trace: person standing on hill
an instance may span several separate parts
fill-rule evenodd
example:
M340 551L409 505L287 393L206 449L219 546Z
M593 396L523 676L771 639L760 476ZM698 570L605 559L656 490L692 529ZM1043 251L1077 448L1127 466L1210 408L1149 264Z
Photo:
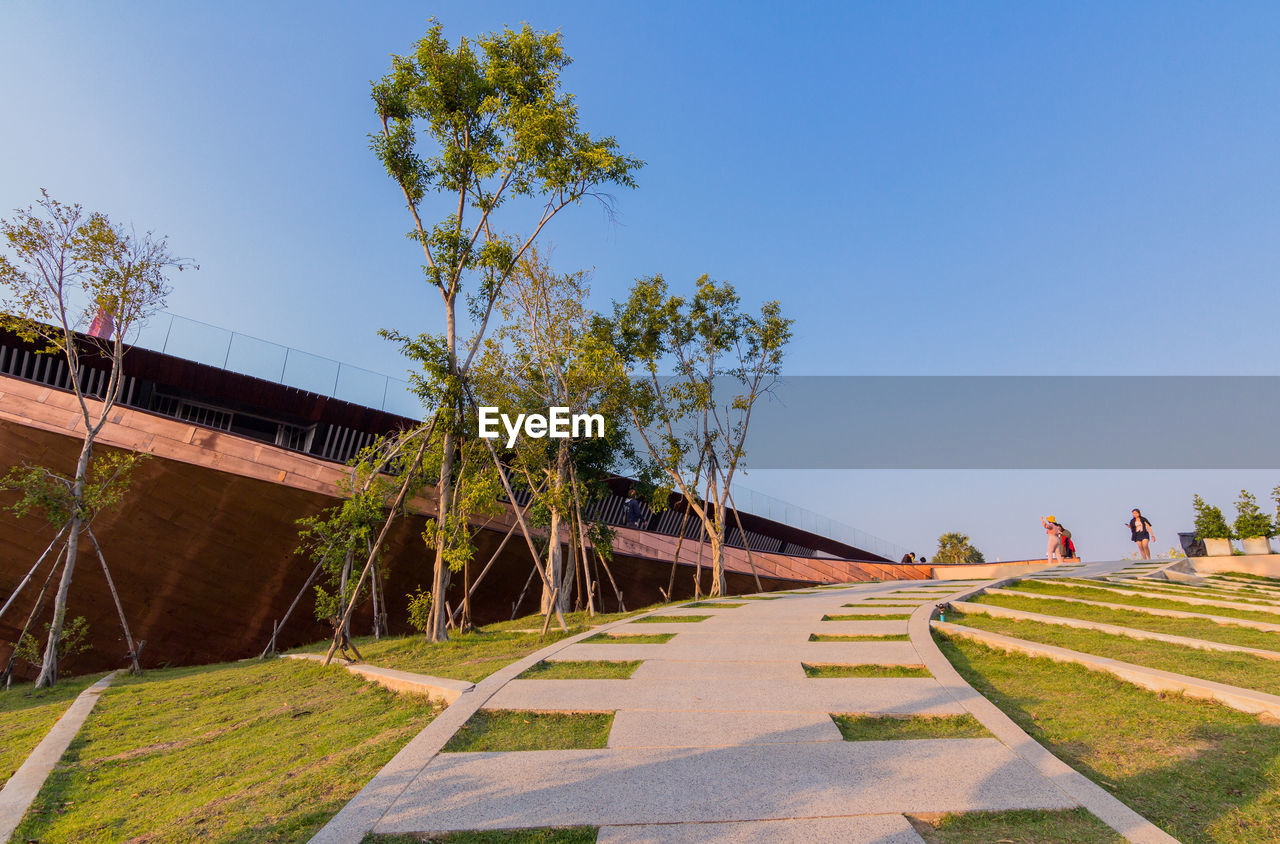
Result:
M1151 556L1148 544L1155 539L1151 530L1151 523L1141 513L1140 509L1134 508L1132 512L1132 517L1128 523L1131 533L1131 540L1137 544L1140 558L1144 560L1150 560Z
M1063 562L1062 549L1061 530L1053 514L1042 518L1042 525L1046 531L1047 537L1047 546L1046 561L1051 564Z

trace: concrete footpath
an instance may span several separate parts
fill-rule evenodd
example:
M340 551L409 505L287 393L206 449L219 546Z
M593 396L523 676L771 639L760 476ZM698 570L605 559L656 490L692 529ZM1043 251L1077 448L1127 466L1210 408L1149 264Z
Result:
M111 672L82 691L0 791L0 842L8 841L38 794L45 781L68 747L101 695L110 684L116 672Z
M921 842L903 815L1009 809L1065 809L1082 805L1057 774L1013 746L1007 737L845 742L831 715L956 716L972 710L971 689L955 687L955 677L924 676L808 677L804 665L937 666L936 646L906 639L910 623L902 616L920 608L910 627L928 637L927 605L969 592L974 583L915 581L808 590L732 606L665 609L655 615L706 615L703 621L680 623L619 622L606 628L615 636L673 633L663 644L588 643L575 636L498 673L461 697L394 759L313 841L358 843L367 831L390 834L579 825L599 826L601 842L730 841L818 841ZM472 713L479 709L615 713L607 745L602 749L440 754L440 747ZM630 679L571 680L517 679L519 672L538 661L643 660ZM812 634L867 637L848 641L810 641ZM909 606L880 606L890 596Z

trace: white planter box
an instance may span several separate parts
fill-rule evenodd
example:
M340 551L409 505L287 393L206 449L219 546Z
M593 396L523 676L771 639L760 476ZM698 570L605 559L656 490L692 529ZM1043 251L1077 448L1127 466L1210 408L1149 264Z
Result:
M1270 540L1265 537L1252 537L1240 539L1242 549L1246 555L1268 555L1274 553L1271 547Z
M1207 538L1203 540L1204 542L1207 556L1231 556L1233 552L1230 539L1215 539Z

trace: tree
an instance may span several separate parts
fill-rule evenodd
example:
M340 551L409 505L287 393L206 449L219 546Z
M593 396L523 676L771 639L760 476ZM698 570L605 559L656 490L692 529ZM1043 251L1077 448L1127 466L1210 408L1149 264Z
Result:
M1236 504L1237 516L1234 523L1235 535L1240 538L1269 537L1275 534L1275 529L1268 514L1262 512L1258 505L1256 496L1247 490L1242 489Z
M643 163L620 153L613 137L594 139L580 129L574 97L561 91L560 73L571 61L564 52L559 33L538 33L527 26L462 41L452 50L436 22L408 56L393 56L391 72L371 87L381 129L372 136L372 147L402 194L413 223L409 235L423 250L425 280L439 292L444 308L444 334L412 338L384 331L424 368L424 379L438 384L437 422L442 434L437 523L442 531L450 523L454 502L455 461L468 416L467 380L501 290L527 251L556 213L588 196L611 208L606 186L634 187L634 173ZM433 642L447 639L444 597L450 579L449 550L444 536L436 538L429 637ZM498 213L503 207L516 213L535 207L526 235L511 234L501 228ZM459 348L457 303L463 288L475 331ZM447 200L437 223L423 222L424 202L430 193Z
M1196 534L1199 539L1231 539L1231 530L1220 509L1216 506L1207 504L1198 494L1193 497L1193 508L1195 515L1194 525Z
M62 356L68 365L70 385L78 401L84 428L80 453L70 476L37 466L9 478L25 495L47 493L65 498L56 509L64 520L62 566L37 687L52 686L57 680L58 644L62 631L82 533L87 531L102 501L87 484L94 465L94 445L119 397L123 376L126 336L162 306L169 291L167 273L195 266L169 253L167 238L127 231L100 213L86 214L80 205L61 204L42 191L42 200L0 223L8 253L0 255L0 288L5 292L0 307L0 325L39 346L38 352ZM107 383L98 390L89 391L90 368L108 369ZM92 323L90 336L79 335L75 327ZM107 567L94 539L105 573Z
M479 393L505 413L547 413L550 407L566 408L568 414L598 414L607 421L624 416L622 401L628 387L626 366L612 345L591 330L595 315L584 305L590 293L585 272L557 274L541 251L532 249L508 282L500 302L505 324L487 348L477 375ZM592 440L552 439L520 439L508 455L514 469L524 476L529 491L542 490L531 509L531 522L547 528L547 583L543 585L542 611L549 612L554 599L561 613L570 610L576 566L574 559L565 560L564 524L568 524L570 545L585 547L577 479L598 477L629 455L628 441L619 425L606 423L604 437L596 437L595 448L588 445Z
M606 328L618 352L640 369L627 400L632 422L654 463L700 521L711 547L711 596L723 595L726 589L723 558L731 484L745 457L745 443L754 403L773 389L779 379L784 349L791 337L793 320L784 318L778 301L765 302L758 315L742 312L740 298L731 284L702 276L696 281L694 295L688 299L670 294L661 275L638 280L627 302L615 305L614 317ZM669 364L675 371L669 379L660 375L660 370Z
M949 532L941 535L938 542L938 548L933 557L933 564L940 565L979 564L985 562L983 554L972 545L968 536L957 532Z

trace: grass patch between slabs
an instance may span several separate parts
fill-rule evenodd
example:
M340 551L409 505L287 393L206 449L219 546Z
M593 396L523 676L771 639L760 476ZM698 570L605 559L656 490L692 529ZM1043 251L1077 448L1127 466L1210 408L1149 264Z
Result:
M1068 810L1020 810L955 813L938 816L906 816L919 835L929 844L987 844L992 841L1013 844L1121 844L1126 840L1086 809L1082 807Z
M704 621L712 617L709 615L652 615L644 618L636 619L633 623L694 623Z
M1067 586L1046 581L1021 581L1008 587L1017 591L1031 592L1059 597L1071 597L1102 602L1139 607L1157 608L1259 621L1272 624L1280 624L1280 614L1185 603L1172 598L1151 598L1134 594L1124 594L1097 588L1078 586Z
M553 617L546 636L540 634L545 618L540 615L530 615L463 633L451 631L449 641L431 644L421 635L386 637L376 640L369 637L354 638L366 664L477 683L499 669L550 644L593 627L630 617L646 610L589 616L585 612L564 613L568 632L561 631ZM297 649L297 652L325 652L331 643L327 640Z
M926 667L919 665L843 664L819 664L801 663L807 678L926 678L932 676Z
M520 674L516 679L629 679L640 664L641 660L625 661L604 661L557 661L553 662L541 661Z
M876 599L869 599L865 602L859 602L843 604L842 607L853 608L871 608L894 607L915 607L924 602L905 602L898 600L885 603L878 600L874 603L870 602Z
M986 738L992 736L971 714L939 716L868 716L848 714L831 714L832 719L839 729L845 741L876 741L951 738Z
M580 641L584 643L637 644L662 644L667 642L677 634L671 633L641 634L630 635L618 633L599 633Z
M1056 646L1184 675L1273 694L1280 693L1280 661L1249 654L1204 650L1182 645L1152 640L1141 640L1094 630L1081 629L1027 620L1018 620L984 615L962 614L955 619L956 624L1044 644Z
M1280 727L1218 704L1177 695L1159 695L1082 666L1010 653L934 631L940 647L962 676L1038 742L1176 838L1186 843L1280 841Z
M605 748L614 716L614 712L548 712L480 709L467 720L442 748L442 752L495 752Z
M886 620L902 620L911 618L911 613L885 613L876 612L872 613L823 615L821 621L860 621L873 620L877 621Z
M599 827L557 827L553 828L540 828L463 831L427 835L415 834L382 835L369 833L362 840L362 844L457 844L595 844L599 831Z
M820 634L812 633L807 641L814 642L839 642L862 641L909 641L909 633L877 634L860 634L838 635Z
M297 660L277 660L155 670L138 677L118 676L104 693L14 835L18 841L125 841L143 837L158 841L282 842L307 840L436 715L439 707L420 696L394 693L339 669Z
M715 601L700 601L683 605L686 608L694 608L698 609L705 608L736 608L746 605L742 602L730 601L723 602Z
M1071 602L1032 598L1012 595L990 594L977 597L971 602L1049 615L1097 622L1248 647L1280 651L1280 634L1231 624L1221 624L1204 618L1182 618L1154 615L1136 610L1115 609Z

